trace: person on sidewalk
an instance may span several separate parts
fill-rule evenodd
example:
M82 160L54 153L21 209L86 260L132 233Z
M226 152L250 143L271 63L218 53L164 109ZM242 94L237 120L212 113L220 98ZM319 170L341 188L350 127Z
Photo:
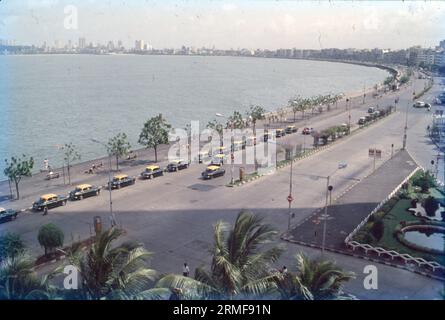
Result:
M183 276L185 277L189 277L190 271L189 267L187 263L184 263L183 270Z

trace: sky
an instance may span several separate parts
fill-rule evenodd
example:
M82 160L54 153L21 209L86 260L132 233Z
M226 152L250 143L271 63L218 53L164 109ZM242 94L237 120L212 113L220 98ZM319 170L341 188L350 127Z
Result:
M237 1L188 1L160 0L156 1L128 0L0 0L0 39L14 40L20 44L33 44L40 45L45 41L52 46L56 40L66 43L69 39L76 43L79 37L85 37L88 43L115 41L121 40L126 47L133 47L135 40L141 39L155 48L177 48L183 45L194 47L214 47L222 49L239 48L257 49L300 48L316 49L327 48L381 48L400 49L418 45L432 48L445 38L445 1L376 1L370 2L348 1L267 1L263 0ZM73 22L73 7L77 13L77 28ZM67 18L70 25L66 29Z

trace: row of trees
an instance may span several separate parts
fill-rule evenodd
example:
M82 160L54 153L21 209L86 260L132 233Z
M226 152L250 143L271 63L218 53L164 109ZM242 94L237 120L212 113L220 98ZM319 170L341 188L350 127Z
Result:
M344 283L354 278L354 274L343 270L331 262L317 259L313 260L302 254L296 256L296 271L276 270L273 265L284 252L283 247L272 244L277 235L276 231L261 218L248 212L240 212L233 226L220 221L214 227L214 243L211 251L212 261L209 267L201 266L196 268L194 278L175 274L161 274L149 267L147 262L154 256L140 244L133 242L124 242L116 247L115 242L122 234L121 230L112 228L97 235L94 242L88 250L82 251L77 243L67 253L69 264L77 267L81 281L77 290L64 290L51 285L51 281L64 267L63 265L40 279L33 270L33 261L22 252L10 255L0 262L0 299L86 299L90 300L107 299L234 299L257 298L282 299L335 299L348 297L342 291ZM0 238L0 244L5 241Z
M296 116L297 112L302 112L302 117L304 120L304 115L307 110L312 110L312 114L316 108L326 105L329 112L331 105L338 104L336 103L344 97L340 94L329 94L327 95L320 95L308 98L303 98L298 96L289 100L289 106L293 113L294 117L294 121L296 121Z
M159 145L168 143L168 133L171 125L167 123L161 114L151 118L145 122L140 134L138 142L147 148L153 148L155 152L155 160L157 163L157 149ZM35 162L33 158L23 155L18 157L14 156L9 160L5 159L5 164L4 174L15 187L16 193L16 198L19 199L20 197L19 185L23 177L31 177ZM118 133L117 135L109 139L107 143L107 151L110 156L114 156L116 160L116 167L119 171L119 159L128 155L131 149L131 145L125 133ZM72 163L81 159L81 156L74 144L71 142L57 148L63 151L64 166L67 168L68 184L71 184L71 171Z

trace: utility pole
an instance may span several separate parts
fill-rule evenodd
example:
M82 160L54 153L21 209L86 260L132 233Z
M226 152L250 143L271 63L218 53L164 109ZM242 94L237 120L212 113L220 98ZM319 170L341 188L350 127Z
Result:
M290 171L289 186L289 194L287 199L289 203L288 222L288 231L290 231L291 225L292 212L292 208L291 205L293 200L292 193L292 186L293 168L293 159L291 159Z

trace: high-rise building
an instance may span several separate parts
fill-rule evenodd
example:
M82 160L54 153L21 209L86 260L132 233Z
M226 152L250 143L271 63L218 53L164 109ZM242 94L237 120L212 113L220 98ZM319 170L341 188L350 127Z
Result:
M136 40L135 43L135 50L138 51L143 51L144 49L144 40Z
M85 49L86 47L86 39L84 38L79 38L78 43L78 48L81 49Z
M439 46L443 49L445 50L445 40L441 40L443 41L440 41Z

